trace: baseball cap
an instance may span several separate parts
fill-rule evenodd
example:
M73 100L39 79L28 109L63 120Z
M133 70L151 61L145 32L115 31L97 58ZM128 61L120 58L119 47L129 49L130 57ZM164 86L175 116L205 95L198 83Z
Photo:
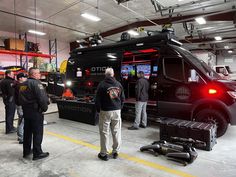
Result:
M17 80L18 80L23 77L27 78L29 76L25 73L21 73L17 74Z

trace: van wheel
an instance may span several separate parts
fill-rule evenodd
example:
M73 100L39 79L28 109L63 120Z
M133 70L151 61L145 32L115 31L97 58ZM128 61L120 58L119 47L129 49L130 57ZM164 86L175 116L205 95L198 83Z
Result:
M212 123L216 124L217 128L217 137L223 136L225 133L228 127L228 121L227 123L226 119L222 113L216 110L212 109L205 109L203 110L202 110L196 114L195 119L196 121L201 122Z

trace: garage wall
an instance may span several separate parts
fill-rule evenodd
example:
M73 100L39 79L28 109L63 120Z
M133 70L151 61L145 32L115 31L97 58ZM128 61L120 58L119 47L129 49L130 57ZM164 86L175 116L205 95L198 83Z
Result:
M223 56L224 55L218 55L217 58L217 65L226 65L230 66L231 71L236 72L236 58L235 54L234 56L227 55Z
M70 51L69 47L69 43L68 43L57 41L58 60L58 67L60 67L60 63L64 60L69 58L69 51ZM19 56L12 55L8 55L0 54L0 66L19 65ZM38 42L40 46L39 47L40 51L45 54L49 54L49 41L45 39L41 39L37 37L37 44ZM0 31L0 38L2 39L11 38L15 38L15 34L13 33ZM28 38L27 40L32 42L36 42L36 38L28 35L27 38ZM50 62L48 61L50 60L45 58L44 61L46 62ZM18 62L16 62L16 61L16 56L18 60ZM18 37L19 35L17 34L16 36ZM28 58L30 58L29 56ZM24 60L24 57L23 58Z
M202 60L211 67L214 67L212 66L216 65L216 55L214 55L214 54L210 52L195 51L191 52L196 56L201 60Z

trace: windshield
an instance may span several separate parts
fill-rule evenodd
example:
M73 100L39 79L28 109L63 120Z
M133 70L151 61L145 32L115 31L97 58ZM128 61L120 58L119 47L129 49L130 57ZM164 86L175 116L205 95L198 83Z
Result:
M182 54L187 58L192 59L190 60L200 71L201 69L202 73L206 73L207 76L211 79L222 79L220 75L217 73L211 68L202 60L199 59L195 56L189 51L181 47L176 46L172 45L171 45L172 47Z

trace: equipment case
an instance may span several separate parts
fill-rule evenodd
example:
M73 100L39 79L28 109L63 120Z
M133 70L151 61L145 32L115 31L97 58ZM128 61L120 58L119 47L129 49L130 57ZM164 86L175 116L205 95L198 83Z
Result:
M205 150L210 151L216 143L216 132L217 128L215 124L211 124L199 122L190 121L175 119L165 118L167 119L162 120L160 124L160 140L171 141L171 137L190 138L201 141L205 143L205 146L196 147L196 148Z

